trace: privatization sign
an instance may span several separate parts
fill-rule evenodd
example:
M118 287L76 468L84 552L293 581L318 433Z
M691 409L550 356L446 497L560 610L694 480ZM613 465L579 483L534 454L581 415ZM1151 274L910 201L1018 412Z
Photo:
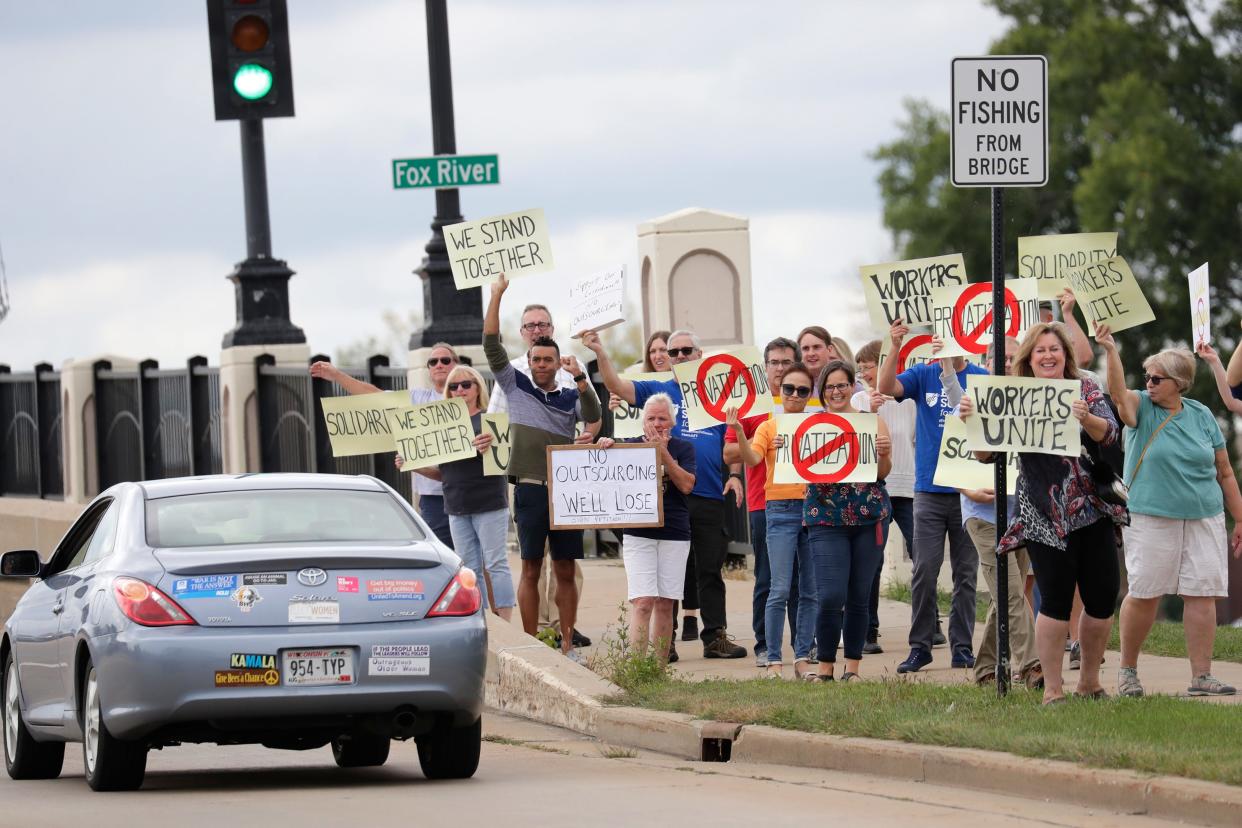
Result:
M979 282L968 285L938 288L933 291L933 334L943 340L944 345L937 357L984 355L992 341L993 305L992 286L990 282ZM1005 281L1006 336L1020 339L1027 329L1039 319L1038 298L1039 283L1034 279L1013 279Z
M839 414L825 411L809 414L784 414L777 424L777 434L785 439L783 446L777 450L773 483L809 483L876 482L878 473L878 459L876 444L878 415L868 413Z
M474 156L438 156L426 158L394 159L392 163L393 189L420 188L454 188L470 185L484 185L499 184L498 155L478 155Z
M674 374L678 382L686 408L688 426L692 431L725 423L725 408L737 406L739 417L771 413L774 406L760 350L753 346L741 346L696 361L674 365Z
M1040 55L1013 56L959 57L952 60L951 79L951 176L953 185L959 187L1033 187L1047 185L1048 174L1047 59Z
M535 209L444 226L443 231L456 287L461 290L497 282L502 272L508 279L553 270L553 263L547 224L543 209Z

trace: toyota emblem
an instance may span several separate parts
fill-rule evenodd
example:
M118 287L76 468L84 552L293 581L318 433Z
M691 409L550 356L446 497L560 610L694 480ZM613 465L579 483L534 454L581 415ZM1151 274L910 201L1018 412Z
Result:
M327 580L327 574L323 569L315 567L301 569L297 574L297 580L304 585L312 587L324 584Z

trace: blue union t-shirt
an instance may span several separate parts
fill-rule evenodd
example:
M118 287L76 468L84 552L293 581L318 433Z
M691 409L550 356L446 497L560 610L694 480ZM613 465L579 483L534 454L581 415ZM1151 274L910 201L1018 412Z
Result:
M657 393L667 393L678 408L676 422L672 430L672 435L687 441L693 446L696 460L696 480L691 495L723 501L722 458L726 425L722 424L704 429L690 430L688 423L688 417L679 385L675 380L663 381L637 380L633 382L635 390L635 407L640 409L649 397Z
M958 494L956 489L935 485L933 481L937 465L945 418L954 408L949 401L940 379L941 369L939 362L929 364L916 364L897 376L903 388L903 395L897 399L912 399L916 404L915 465L915 492ZM986 369L968 362L963 370L957 372L957 380L964 391L967 387L967 376L972 374L987 375Z

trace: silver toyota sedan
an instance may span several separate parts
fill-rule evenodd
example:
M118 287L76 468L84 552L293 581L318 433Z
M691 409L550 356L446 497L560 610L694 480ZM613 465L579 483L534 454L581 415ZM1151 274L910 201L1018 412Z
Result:
M7 772L13 779L47 779L60 775L66 742L82 742L86 780L95 791L140 788L149 751L192 741L303 750L330 746L340 767L383 765L393 739L415 739L422 772L431 779L473 776L479 760L487 633L475 574L435 537L400 495L373 477L263 474L186 478L115 485L88 505L45 563L30 549L0 556L0 576L37 579L20 601L0 636L3 737Z

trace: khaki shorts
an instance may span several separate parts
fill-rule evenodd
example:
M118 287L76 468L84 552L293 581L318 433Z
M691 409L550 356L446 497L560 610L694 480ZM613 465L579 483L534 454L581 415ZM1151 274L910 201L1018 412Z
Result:
M1199 597L1224 597L1228 595L1228 568L1226 527L1224 514L1202 519L1186 520L1132 513L1130 526L1123 528L1125 558L1130 594L1137 598L1155 598L1170 594Z

